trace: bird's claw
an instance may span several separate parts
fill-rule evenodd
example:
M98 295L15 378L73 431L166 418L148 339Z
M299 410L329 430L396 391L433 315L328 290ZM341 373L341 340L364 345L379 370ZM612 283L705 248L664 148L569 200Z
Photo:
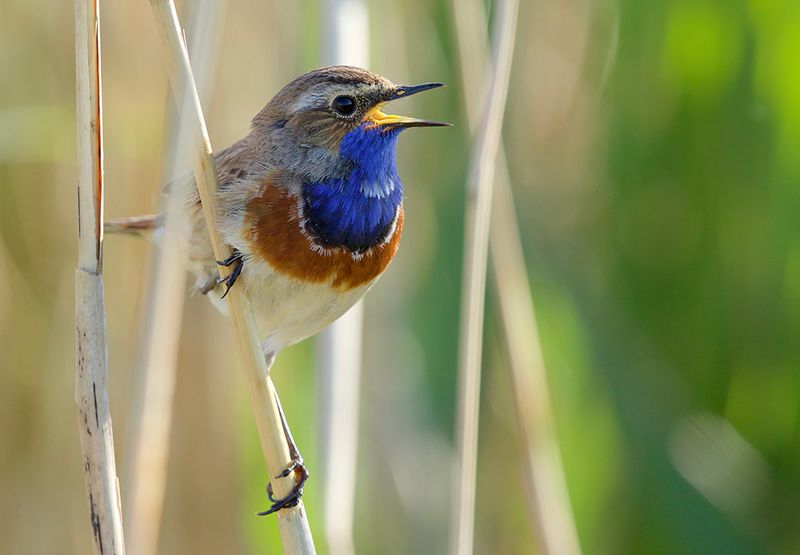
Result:
M302 458L297 458L292 460L276 478L283 478L288 477L291 473L295 472L294 483L291 491L285 497L275 500L271 482L267 484L266 489L269 499L273 503L268 510L257 513L260 516L265 516L277 512L282 509L296 506L299 502L303 492L304 485L309 477L309 473L303 463Z
M303 481L308 478L308 474L307 470L304 465L302 459L293 459L287 466L276 478L283 478L287 477L296 469L301 468L301 474L305 474Z
M225 284L226 288L221 298L225 298L241 273L244 265L244 256L237 250L233 250L232 254L224 260L217 260L216 263L222 266L229 267L233 265L234 267L230 274L225 277L219 277L216 284Z

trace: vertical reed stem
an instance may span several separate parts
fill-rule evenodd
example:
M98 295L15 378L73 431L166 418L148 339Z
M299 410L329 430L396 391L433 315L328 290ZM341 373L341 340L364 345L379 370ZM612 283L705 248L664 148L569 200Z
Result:
M358 430L363 320L363 299L342 317L321 333L317 341L318 351L320 413L321 461L324 466L324 518L327 543L332 555L352 555L355 551L353 536L353 519L357 471ZM347 64L362 67L368 67L368 16L366 3L361 0L325 0L323 4L324 50L322 54L323 63L327 65Z
M81 447L95 554L123 554L125 550L108 395L108 370L102 272L103 212L103 151L99 0L75 0L77 112L78 196L78 267L76 273L76 378L75 399L78 406Z
M241 287L233 287L227 296L228 306L238 348L256 418L261 445L276 499L289 493L293 485L293 477L275 478L290 464L290 455L283 429L274 389L259 338L254 317L248 300ZM195 150L195 177L215 257L222 261L230 255L230 247L223 243L216 229L217 209L214 199L218 184L211 147L185 44L173 0L150 0L163 46L164 56L177 105L182 106L186 96L192 108L190 112L193 121ZM313 541L302 501L295 506L278 512L277 517L284 551L289 554L315 554ZM221 267L223 277L228 275L228 270Z
M473 147L467 186L465 245L461 305L462 309L459 354L459 395L457 440L459 461L455 474L454 498L450 545L452 555L470 555L473 551L475 492L476 484L481 367L486 271L488 252L489 227L495 163L499 143L508 85L515 35L518 5L518 0L502 0L498 5L489 87Z

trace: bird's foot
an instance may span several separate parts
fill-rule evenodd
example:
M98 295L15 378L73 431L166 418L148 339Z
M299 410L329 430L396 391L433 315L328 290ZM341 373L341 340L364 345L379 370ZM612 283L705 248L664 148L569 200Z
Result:
M268 510L258 513L259 516L264 516L278 511L284 508L294 507L298 504L303 493L303 488L309 476L308 472L294 440L288 426L285 415L276 391L274 391L274 395L288 448L291 461L276 478L285 478L294 472L294 484L291 490L285 497L276 500L273 495L272 484L268 483L267 488L267 492L272 505Z
M266 490L269 498L272 503L271 507L267 510L258 513L259 516L265 516L277 512L282 509L296 506L299 502L303 492L304 485L309 477L309 473L303 463L302 457L298 455L290 463L276 478L285 478L294 472L294 484L290 492L285 497L275 500L271 482L267 484Z
M216 264L227 267L234 266L230 274L224 278L220 276L217 280L217 285L224 284L227 286L221 298L225 298L228 293L240 275L244 265L244 256L239 251L234 249L231 255L223 261L216 260Z

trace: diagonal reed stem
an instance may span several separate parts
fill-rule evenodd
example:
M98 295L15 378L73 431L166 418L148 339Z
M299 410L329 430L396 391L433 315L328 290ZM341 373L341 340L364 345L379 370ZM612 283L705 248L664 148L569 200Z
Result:
M104 183L103 178L103 148L99 0L75 0L75 13L78 185L78 268L76 272L76 372L75 399L78 406L80 439L93 540L94 554L124 554L125 550L108 393L108 365L102 267Z
M539 553L543 555L580 555L580 547L572 514L552 416L550 397L533 304L515 210L512 190L502 140L498 152L495 192L490 231L490 245L494 287L508 358L518 422L525 453L525 470L529 504L537 533L535 537ZM470 2L457 1L454 5L459 54L467 117L472 128L476 125L474 114L480 100L475 93L487 64L486 18L481 4L474 0Z
M154 555L157 550L166 486L178 352L185 296L186 278L185 262L180 249L181 235L185 225L180 195L168 195L163 207L163 235L160 247L152 250L147 300L140 335L134 374L135 380L126 473L126 503L125 510L129 552L135 555ZM199 68L198 87L209 91L212 85L213 61L217 48L217 38L221 25L224 0L199 0L193 7L191 59L195 68ZM182 165L190 139L190 119L182 116L190 107L185 103L173 112L170 137L174 140L169 148L164 174L169 178L175 176Z
M289 493L293 484L292 477L276 478L290 462L290 455L283 429L273 384L269 376L269 368L262 351L254 317L247 298L241 287L233 287L227 296L230 315L239 352L256 419L262 449L277 499ZM187 95L192 108L190 112L193 122L195 157L195 177L215 257L223 261L231 255L230 247L223 243L216 229L217 215L215 196L218 184L211 147L185 44L182 39L180 23L172 0L150 0L163 46L163 51L172 88L179 106L183 105L183 100ZM315 550L303 503L294 506L276 513L284 551L289 554L312 554ZM227 268L220 267L223 278L229 274Z
M499 145L515 38L518 4L518 0L503 0L498 3L492 55L493 60L486 97L473 147L467 186L467 197L464 262L462 283L461 320L459 355L459 388L457 441L459 456L459 464L455 474L454 500L451 527L450 547L452 555L470 555L473 551L474 521L482 347L485 291L489 230L495 161Z

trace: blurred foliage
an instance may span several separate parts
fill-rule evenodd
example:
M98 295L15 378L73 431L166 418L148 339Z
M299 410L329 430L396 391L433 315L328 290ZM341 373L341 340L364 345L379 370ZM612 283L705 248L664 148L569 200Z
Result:
M800 178L800 5L794 0L600 0L523 0L505 138L531 276L571 498L585 554L800 553ZM407 184L406 233L398 260L368 296L356 532L357 546L362 553L442 553L447 541L465 173L468 147L450 2L413 0L402 4L372 3L372 68L399 82L443 80L452 86L405 102L404 110L457 123L451 131L410 132L400 141L400 168ZM5 553L86 553L89 539L72 396L73 275L75 215L73 36L71 3L0 0L0 246L0 366L0 535ZM161 545L163 553L278 552L275 522L252 516L266 504L260 449L226 323L198 298L190 299L181 350L170 475ZM103 3L107 214L117 216L151 211L160 191L167 89L147 2ZM213 95L206 107L213 145L225 146L246 132L248 120L284 82L318 64L321 24L317 1L236 3L227 8ZM521 457L505 362L490 295L480 457L476 548L478 553L530 553L534 546L519 463ZM120 475L124 476L132 364L149 249L145 241L110 236L106 241L105 268L114 418ZM274 376L312 475L305 498L319 547L324 553L317 449L313 342L291 348L279 359Z

